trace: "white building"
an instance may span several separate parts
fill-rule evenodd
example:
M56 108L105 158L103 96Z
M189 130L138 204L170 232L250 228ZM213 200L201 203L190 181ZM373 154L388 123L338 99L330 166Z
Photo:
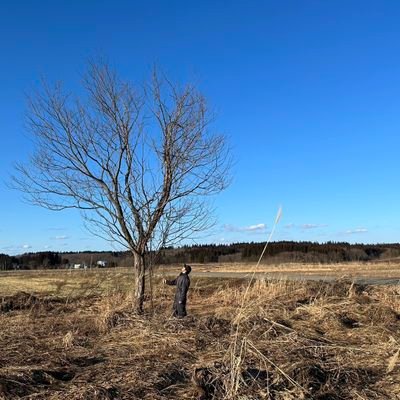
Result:
M99 260L100 261L97 261L96 265L98 266L96 267L102 268L107 267L108 262L103 260Z

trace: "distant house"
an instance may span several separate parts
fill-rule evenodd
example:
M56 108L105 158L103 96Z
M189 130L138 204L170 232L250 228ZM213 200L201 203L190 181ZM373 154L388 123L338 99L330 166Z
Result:
M96 267L103 268L107 267L108 262L103 260L98 260L100 261L97 261L96 265L98 266Z

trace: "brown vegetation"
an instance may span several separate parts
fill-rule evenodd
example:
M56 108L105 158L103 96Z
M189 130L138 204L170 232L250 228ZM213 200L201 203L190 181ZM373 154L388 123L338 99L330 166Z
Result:
M65 291L9 294L1 299L0 325L0 398L9 399L203 399L273 399L277 400L304 399L400 399L400 369L398 363L400 343L400 293L397 286L367 287L340 280L330 284L318 282L257 281L251 285L243 302L247 285L244 281L200 280L193 279L188 304L189 317L183 320L171 319L172 288L155 284L153 308L149 307L140 318L132 310L132 300L119 281L114 283L118 290L110 290L108 284L102 284L103 291L89 291L67 295Z

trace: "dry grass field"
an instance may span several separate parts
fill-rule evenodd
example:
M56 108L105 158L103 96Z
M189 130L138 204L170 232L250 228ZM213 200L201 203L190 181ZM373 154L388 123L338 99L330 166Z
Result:
M153 280L153 300L148 299L145 315L139 317L132 312L130 292L131 272L127 270L15 272L0 274L0 399L94 399L228 399L249 400L264 399L287 400L306 399L325 400L348 399L400 399L400 289L397 285L385 286L362 286L343 278L330 283L280 280L255 280L250 286L247 280L193 277L188 303L189 316L181 321L170 317L174 288L161 285L160 280L169 270L162 268Z
M394 261L378 262L356 262L329 264L313 264L291 263L279 264L275 265L271 264L260 264L256 269L256 275L266 274L268 278L286 278L299 280L306 279L328 280L337 279L343 279L373 282L391 281L395 283L400 282L400 264L398 258ZM239 263L220 263L216 264L202 264L194 265L194 271L198 272L200 276L222 276L226 275L232 277L237 274L238 278L244 274L252 274L255 270L256 264L247 263L243 264ZM170 272L170 267L166 267L165 270Z

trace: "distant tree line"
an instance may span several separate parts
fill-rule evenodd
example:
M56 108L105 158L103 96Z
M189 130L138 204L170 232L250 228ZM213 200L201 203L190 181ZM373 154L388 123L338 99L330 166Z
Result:
M400 243L388 244L350 244L346 242L328 242L324 243L282 241L269 243L261 263L272 264L289 262L298 263L333 263L358 261L362 262L382 260L400 260ZM157 255L153 254L148 255L150 261L157 264L245 262L257 262L266 242L250 242L252 243L210 244L163 248ZM0 254L0 270L55 268L67 268L79 263L88 266L95 266L98 260L106 261L108 267L131 267L133 261L130 252L95 252L91 251L77 252L49 252L27 253L15 256Z
M97 261L101 260L105 261L108 267L115 267L123 264L123 260L127 257L127 252L93 252L89 251L79 252L57 252L45 251L47 252L25 253L20 255L12 256L4 254L0 254L0 270L5 270L22 269L26 270L67 268L72 267L76 264L79 264L87 266L96 266Z
M370 261L400 257L400 244L350 244L346 242L328 242L324 243L308 242L278 241L269 243L262 261L264 263L297 262L328 263L332 263L356 261ZM163 264L182 263L208 263L231 262L255 262L259 259L266 242L252 242L250 243L240 243L213 245L185 246L175 249L171 248L163 249L159 256L159 262Z
M0 270L21 269L26 269L49 268L57 268L62 265L65 261L59 253L55 252L39 252L37 253L26 253L21 255L15 256L11 256L4 254L0 254Z

